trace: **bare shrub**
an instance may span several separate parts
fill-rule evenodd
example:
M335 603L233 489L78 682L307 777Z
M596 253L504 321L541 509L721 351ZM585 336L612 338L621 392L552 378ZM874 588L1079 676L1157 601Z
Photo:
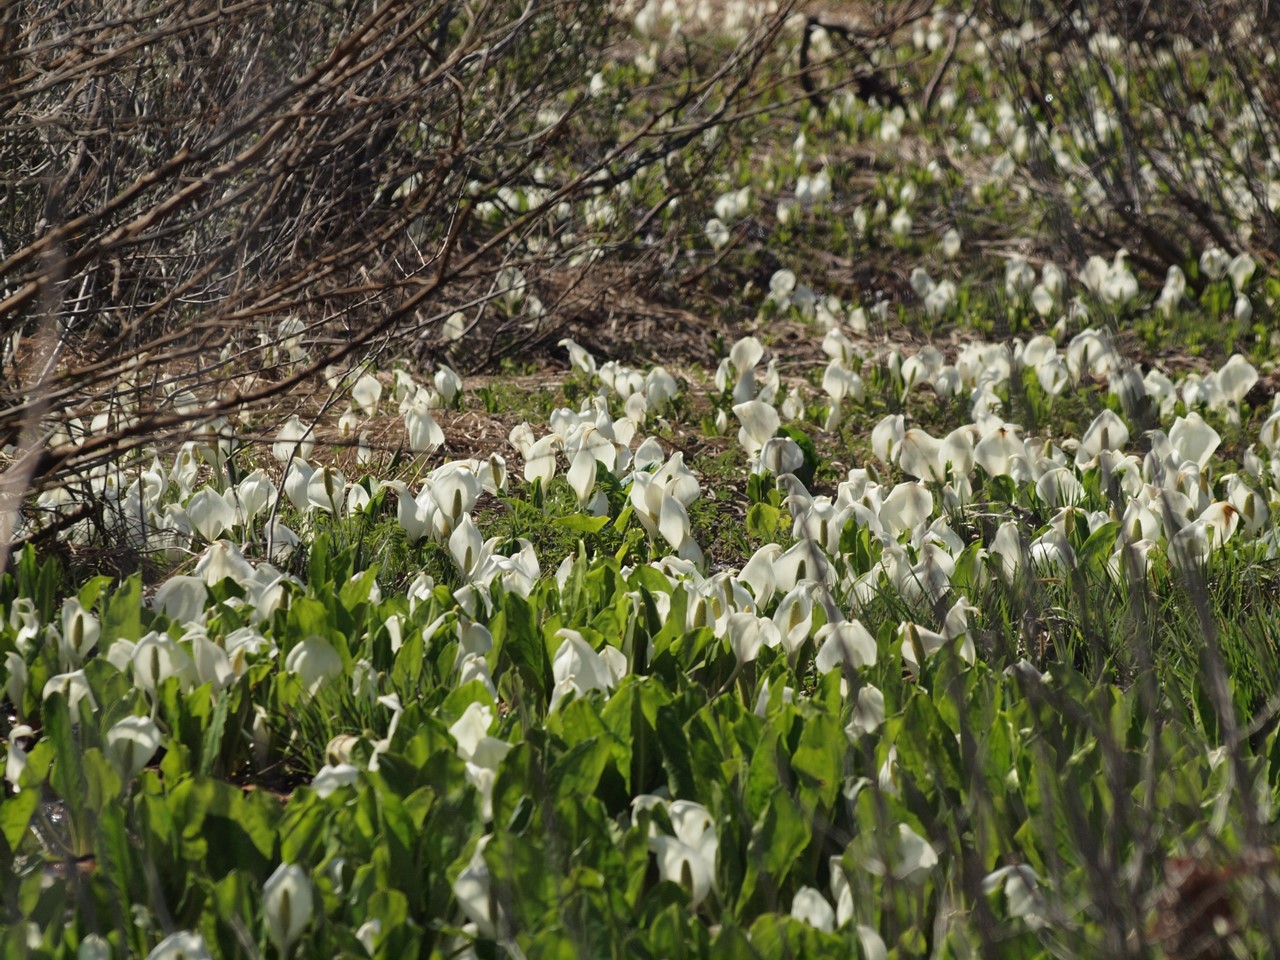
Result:
M695 196L725 137L762 92L756 78L784 29L786 8L747 29L733 47L663 46L647 74L611 57L634 41L604 0L485 0L468 4L392 0L376 5L194 0L98 2L71 8L44 0L21 0L0 14L0 224L0 337L5 386L0 389L0 440L8 449L0 510L10 527L51 530L102 510L105 470L129 463L127 455L200 429L228 452L258 411L275 404L269 430L327 369L390 353L486 364L547 338L566 317L598 305L603 291L674 268L672 239L689 230L679 200ZM74 477L81 488L50 517L17 519L18 504L35 491L68 487ZM609 285L584 298L584 282L604 262L618 263ZM622 81L592 85L592 73L612 59Z
M988 44L994 67L1017 95L1015 105L1027 126L1039 132L1035 150L1023 174L1049 206L1049 224L1078 253L1099 245L1128 248L1136 261L1154 273L1195 259L1206 245L1248 252L1265 263L1274 260L1280 236L1280 78L1273 67L1280 25L1265 6L1239 0L1196 0L1192 3L1154 2L1099 3L1080 0L980 0L981 17L993 27Z

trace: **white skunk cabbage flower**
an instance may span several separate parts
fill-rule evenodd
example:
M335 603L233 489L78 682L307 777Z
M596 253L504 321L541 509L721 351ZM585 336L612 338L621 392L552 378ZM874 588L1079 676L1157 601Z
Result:
M101 632L99 620L85 609L78 599L70 598L65 600L61 609L61 628L59 632L59 652L66 662L77 667L96 646Z
M274 563L284 563L289 559L301 544L301 537L278 518L264 527L264 534L268 539L270 546L269 560Z
M1104 302L1114 305L1123 305L1134 299L1138 293L1138 284L1135 277L1125 264L1128 252L1122 248L1115 255L1112 263L1108 268L1100 289L1096 291Z
M365 415L370 417L376 414L383 387L374 374L366 373L357 380L351 389L351 396L353 401Z
M798 177L795 193L797 202L807 209L811 209L821 204L831 195L831 178L828 170L824 169L818 173L811 176L803 175Z
M457 744L457 755L465 762L465 778L480 792L482 800L482 815L486 821L492 819L492 792L499 765L513 746L507 742L487 734L493 720L492 708L474 701L467 707L462 716L449 729Z
M448 342L455 342L461 339L466 334L467 322L465 314L460 311L455 311L442 323L441 334L442 339Z
M722 360L717 369L715 383L717 390L723 392L729 389L728 377L731 371L738 375L732 390L733 402L740 404L756 398L755 369L763 357L764 348L757 338L749 336L737 341L731 349L729 357Z
M1183 417L1178 417L1169 431L1168 440L1176 452L1185 460L1191 461L1203 468L1216 450L1221 441L1221 436L1194 411Z
M1077 457L1077 463L1083 463L1098 456L1103 451L1121 451L1127 444L1130 436L1128 428L1116 413L1108 409L1099 413L1090 424L1080 442Z
M1065 536L1057 530L1051 530L1030 543L1028 554L1029 561L1037 569L1053 575L1060 575L1068 572L1075 567L1075 554Z
M1238 513L1241 521L1244 525L1246 536L1255 537L1265 528L1270 517L1270 509L1264 498L1256 492L1237 475L1226 478L1227 494L1227 501Z
M821 626L814 636L820 645L815 660L815 666L820 673L825 673L838 667L847 666L853 669L874 665L878 657L874 638L859 621L850 621L830 622Z
M561 700L571 692L580 696L592 690L598 690L606 694L614 688L627 670L626 656L618 649L607 645L597 653L579 632L563 628L555 634L563 640L552 661L555 684L549 709L554 710Z
M704 233L712 248L718 250L722 248L729 242L731 234L725 223L718 218L714 217L708 220L704 227Z
M948 260L953 260L959 253L961 248L962 240L960 233L956 228L952 227L947 230L942 236L940 246L943 257Z
M544 486L554 477L557 467L555 452L558 447L562 445L562 437L553 433L543 437L533 443L525 457L524 475L527 482L541 481Z
M812 582L807 580L798 583L781 598L773 616L773 622L779 633L782 645L787 652L789 660L793 661L800 647L809 636L812 625L813 613Z
M1037 378L1042 388L1050 397L1055 397L1061 394L1070 381L1069 370L1061 358L1054 356L1041 365L1036 370Z
M171 934L162 940L148 955L146 960L212 960L212 956L203 937L197 933L183 930Z
M865 398L865 385L860 375L846 368L839 358L831 360L824 372L822 384L823 389L833 400L824 427L825 431L833 431L838 428L842 418L842 404L847 397L861 403Z
M295 864L281 864L264 884L262 897L264 918L269 938L283 957L289 956L292 947L311 921L314 909L313 894L310 878L303 868Z
M768 440L774 436L780 425L780 418L774 406L759 400L751 400L746 402L736 404L732 409L741 424L738 436L739 441L750 457L754 457L758 454Z
M1045 472L1036 482L1035 491L1042 501L1052 507L1056 508L1080 503L1084 497L1084 487L1074 472L1066 467L1054 467Z
M10 650L5 653L5 670L8 676L5 687L5 692L12 705L21 716L24 697L29 681L29 669L23 656L16 650Z
M867 684L859 689L851 723L844 729L846 734L852 741L865 734L872 733L882 725L885 717L884 696L880 688Z
M804 464L803 452L797 443L789 437L771 437L765 442L751 468L753 473L769 472L776 477L794 473L802 468Z
M935 288L935 283L923 267L916 267L911 272L909 276L909 281L913 290L919 298L923 300Z
M744 187L736 191L730 191L722 195L715 201L714 210L716 217L724 223L731 223L739 219L749 211L751 200L750 187Z
M1005 288L1007 297L1011 300L1018 300L1025 291L1033 286L1035 282L1035 273L1033 268L1029 265L1024 256L1014 255L1006 262L1005 277Z
M896 878L909 882L920 882L938 862L938 855L932 846L906 824L899 824L899 855L893 869L893 874Z
M1232 259L1227 266L1226 271L1237 294L1242 294L1245 287L1254 274L1256 267L1256 261L1247 253L1242 252Z
M210 542L215 540L235 524L236 519L235 510L221 494L206 485L195 493L186 504L186 514L203 539Z
M256 516L273 504L278 493L277 489L263 469L257 469L245 476L236 487L236 497L238 505L243 514L243 523L251 523Z
M833 933L836 922L836 912L827 899L818 889L806 886L797 890L792 901L791 914L793 918L804 922L825 933Z
M665 478L661 471L655 475L637 474L633 480L630 497L634 512L651 539L660 535L675 549L678 556L696 564L701 562L703 554L691 534L691 526L686 507L692 500L682 489L684 480L674 475Z
M657 855L660 878L683 886L690 892L690 905L695 907L703 901L713 888L718 850L718 839L713 819L704 806L691 801L679 800L669 804L668 811L674 836L662 836L653 828L649 842L650 848ZM639 808L647 801L649 806L664 803L661 799L650 797L637 797L632 806Z
M494 279L493 291L508 312L513 312L525 298L528 292L528 280L518 267L508 266L499 270Z
M433 381L437 391L445 404L449 406L453 405L462 392L463 384L460 376L451 368L446 365L440 364L434 376Z
M874 855L863 865L873 875L881 876L890 871L895 878L914 884L922 882L939 861L936 850L907 824L901 822L898 826L897 843L891 854L892 864L888 867ZM892 758L886 765L888 771L882 769L881 778L888 781L890 790L897 791L892 785L892 767L897 758Z
M1084 267L1076 277L1089 292L1100 296L1108 278L1109 267L1104 257L1094 255L1089 257Z
M23 739L35 737L35 730L27 724L17 724L11 730L8 740L8 748L6 756L4 777L13 789L14 793L21 792L20 780L28 760L28 754L19 741Z
M358 778L359 768L350 763L325 764L317 772L311 783L312 790L323 800L342 787L353 785Z
M287 671L298 675L307 691L312 697L329 680L342 675L343 667L341 657L329 642L320 636L312 635L292 648L286 657L284 666Z
M295 414L283 424L272 447L272 455L282 463L288 463L295 455L305 460L310 458L314 447L314 442L311 427L305 426Z
M990 476L1012 476L1026 468L1026 447L1018 435L1021 428L1015 424L1003 423L987 432L976 444L973 452L974 462Z
M884 499L879 510L879 519L884 530L895 538L904 532L915 529L927 521L932 514L934 503L932 495L923 483L907 481L896 485Z
M664 367L658 366L652 369L646 374L644 382L644 396L650 408L656 410L660 410L676 397L678 392L678 385L675 378Z
M846 368L839 360L832 360L825 369L822 384L823 389L837 404L847 398L860 402L865 399L865 385L859 374Z
M1165 317L1169 316L1182 300L1186 290L1186 278L1184 273L1178 265L1171 265L1167 271L1164 285L1156 303L1157 308Z
M754 612L741 611L729 614L725 622L725 635L728 639L737 662L743 664L754 662L763 646L776 647L781 641L781 636L771 619L756 616Z
M1043 284L1036 284L1031 293L1031 303L1038 316L1047 317L1053 310L1055 303L1054 297Z
M453 892L460 908L482 936L492 937L495 929L494 922L498 917L491 916L491 908L495 907L501 917L502 909L500 904L494 904L490 893L491 874L484 857L484 851L492 835L486 835L480 838L466 868L458 875L453 884Z
M1203 251L1199 259L1200 271L1211 281L1217 281L1225 275L1231 260L1230 255L1220 247L1211 247Z
M905 433L905 422L902 414L885 416L872 430L871 439L873 453L879 460L887 465L895 464L898 458L902 440Z
M597 461L590 451L583 446L574 458L567 475L567 479L574 492L579 511L595 516L602 516L608 513L608 502L604 490L595 491L597 465Z
M1228 402L1238 406L1260 378L1257 371L1242 354L1236 353L1213 375L1222 393Z
M1017 523L1013 521L1006 521L998 529L988 549L988 557L994 559L996 569L1006 582L1011 582L1025 565L1024 547Z
M404 416L410 446L414 453L431 453L444 444L445 438L442 430L431 415L428 399L420 392L409 405Z
M946 314L957 301L958 297L958 290L954 282L949 279L944 279L933 287L924 298L924 307L927 315L935 319Z
M449 536L448 547L451 555L459 570L469 582L478 579L490 554L482 540L480 533L469 514L463 514L460 521Z
M437 508L433 511L433 520L436 534L442 538L448 536L465 515L470 513L483 490L483 484L466 461L456 461L442 465L433 472L429 488L430 496Z
M308 513L311 507L308 497L307 488L315 468L305 460L295 457L286 468L286 472L283 481L285 492L291 503L300 513Z
M331 466L324 466L313 471L307 483L307 500L311 507L333 515L338 515L345 498L346 488L346 479L340 470Z
M130 661L135 686L154 698L159 686L171 677L178 676L181 689L185 693L195 688L200 681L192 658L169 636L151 632L142 638L133 649Z
M98 706L90 688L84 670L80 669L51 677L45 684L41 693L41 701L46 700L54 693L61 693L68 702L68 707L74 717L77 713L78 707L81 700L87 699L92 711L96 711Z
M115 765L125 783L131 781L150 761L163 742L162 734L153 720L145 716L130 716L119 721L108 730L105 738L106 752Z
M200 621L208 598L205 579L200 576L177 575L171 577L162 584L153 598L152 607L172 620L183 623Z
M1008 910L1011 917L1028 919L1038 918L1037 911L1040 900L1038 889L1038 877L1033 869L1023 863L1000 868L987 875L983 880L981 889L984 895L990 895L999 890L1003 891L1008 903Z

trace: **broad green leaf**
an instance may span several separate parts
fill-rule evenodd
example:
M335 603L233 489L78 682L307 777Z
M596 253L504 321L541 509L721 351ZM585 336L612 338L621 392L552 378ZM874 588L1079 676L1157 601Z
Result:
M746 529L753 537L766 542L771 542L778 537L781 518L781 510L777 507L767 503L755 503L748 510L746 518Z
M83 751L80 760L86 791L84 799L86 809L93 814L98 814L108 806L115 804L119 797L123 786L119 775L112 764L97 747Z
M116 639L135 641L141 638L144 632L142 624L142 590L141 575L135 574L127 578L111 596L106 605L102 620L101 633L98 646L100 650L107 650Z
M760 889L772 890L781 885L811 839L812 821L794 801L785 789L777 787L772 794L763 815L754 825L746 854L747 864L746 872L736 905L736 915L743 920L748 914L748 908L758 904L757 894Z
M580 535L599 533L610 521L610 516L590 516L583 514L572 514L567 516L556 518L551 521L552 525L572 533Z
M0 830L10 850L16 850L27 835L30 821L40 802L39 790L30 788L0 800Z
M529 603L517 594L505 594L502 609L489 624L494 638L494 648L491 654L496 677L508 665L520 671L534 684L534 690L544 701L551 688L551 664L535 612Z
M830 810L842 784L843 761L847 748L847 740L838 721L826 713L809 716L804 722L798 746L790 758L790 766L796 776L799 796L806 808L813 812Z

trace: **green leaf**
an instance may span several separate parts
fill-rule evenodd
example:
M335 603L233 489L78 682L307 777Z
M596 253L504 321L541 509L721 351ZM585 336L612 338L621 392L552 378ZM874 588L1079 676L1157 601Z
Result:
M111 595L104 612L98 649L105 650L117 639L135 641L141 638L144 632L141 618L142 604L142 590L141 575L133 574Z
M38 789L26 789L0 801L0 832L11 850L16 850L27 834L30 822L39 804L40 798Z
M1087 537L1079 553L1080 567L1087 569L1094 568L1104 564L1112 551L1121 526L1119 521L1111 520L1102 524Z
M230 690L225 690L215 696L215 705L207 726L205 728L202 742L198 775L205 778L212 774L221 749L222 742L227 723L228 711L231 695Z
M79 590L77 597L82 606L87 610L93 610L99 599L110 586L113 581L109 576L99 575L90 578Z
M557 518L551 521L552 525L578 535L593 534L599 533L604 527L610 523L610 516L590 516L579 513Z
M659 708L657 715L657 738L662 751L662 764L667 773L673 797L691 798L697 796L696 780L691 760L692 753L679 716L673 704L667 704Z
M81 745L70 717L66 698L60 693L54 693L45 699L43 715L46 735L53 748L53 763L50 776L50 784L57 795L74 810L78 809L84 796L85 788L80 762Z
M118 799L123 787L120 777L111 763L99 749L92 748L83 752L80 759L86 789L85 800L86 810L97 814Z
M760 857L760 863L771 874L780 878L793 864L809 840L811 823L800 808L786 791L779 788L772 797L764 817L753 830L752 843L748 853L750 858Z
M839 723L830 715L823 713L812 716L805 722L801 733L799 745L790 758L791 768L797 776L800 798L811 812L831 810L841 785L843 760L847 750L847 740Z
M710 955L720 960L760 960L760 956L752 942L748 932L730 922L724 922L713 941Z
M778 534L781 517L781 512L779 508L766 503L756 503L747 510L746 525L748 533L758 539L768 542L775 540Z
M787 792L778 786L770 798L764 814L754 826L747 852L747 870L736 906L737 917L742 918L748 913L762 882L767 884L766 889L776 890L809 843L811 829L804 813Z
M498 675L509 665L522 673L534 686L535 690L544 702L550 691L552 674L550 662L535 612L528 601L516 594L507 594L503 596L503 608L490 623L494 639L494 675Z
M820 462L815 444L809 435L805 431L794 425L780 427L776 435L790 438L800 448L803 458L803 466L795 472L795 476L807 487L812 487L814 475Z
M838 935L824 933L805 922L792 917L775 914L763 914L752 924L749 939L756 952L755 956L763 960L789 960L800 957L849 956L849 947Z
M575 803L595 793L602 774L611 757L611 748L607 738L601 737L579 742L553 764L548 774L548 786L552 797L565 797L576 798Z

